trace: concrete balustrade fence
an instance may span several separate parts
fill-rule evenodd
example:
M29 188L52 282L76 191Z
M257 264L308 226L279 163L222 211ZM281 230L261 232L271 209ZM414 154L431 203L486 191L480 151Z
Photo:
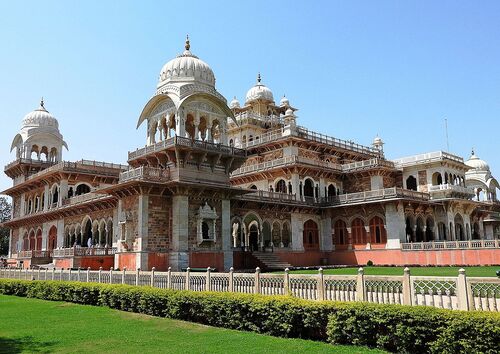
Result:
M35 280L43 280L90 282L110 284L123 284L179 290L230 292L270 295L290 295L298 298L310 300L345 301L363 301L386 304L420 305L457 310L469 310L500 311L500 279L488 277L466 277L465 270L461 268L457 277L411 276L408 267L404 271L404 276L373 276L364 274L363 268L359 268L357 275L325 275L320 268L317 274L292 274L286 269L284 274L262 273L258 267L254 273L237 273L232 270L227 273L211 272L209 267L206 272L193 272L188 268L186 272L175 272L170 270L166 272L134 270L103 270L93 271L89 269L68 270L60 269L22 269L6 268L0 270L0 278Z

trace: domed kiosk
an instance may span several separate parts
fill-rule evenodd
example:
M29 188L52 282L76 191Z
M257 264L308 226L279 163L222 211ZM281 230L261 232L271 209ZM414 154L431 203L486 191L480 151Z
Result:
M465 173L465 182L468 187L474 188L475 198L478 201L492 201L496 200L496 190L499 186L498 182L492 175L488 163L477 156L473 149L470 158L464 163L471 168Z

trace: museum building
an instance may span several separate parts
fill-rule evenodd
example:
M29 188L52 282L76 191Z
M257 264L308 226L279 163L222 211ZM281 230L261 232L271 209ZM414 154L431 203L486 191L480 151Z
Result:
M254 86L248 90L243 105L235 97L230 103L216 90L213 69L191 52L187 39L184 52L162 66L156 90L138 117L137 127L146 129L146 145L128 153L127 165L83 160L72 162L62 160L63 149L68 147L59 129L59 122L46 108L44 103L24 117L21 129L11 143L16 158L5 167L5 172L13 181L13 186L1 193L12 197L14 215L3 226L10 228L9 263L24 267L52 264L59 268L171 269L211 267L219 270L255 268L282 269L286 267L342 264L351 265L368 263L398 265L474 265L499 264L500 206L496 193L499 186L488 165L473 152L468 160L447 152L438 151L392 160L385 159L382 139L377 136L369 147L312 131L298 124L297 110L285 96L277 103L271 90L263 84L260 73Z

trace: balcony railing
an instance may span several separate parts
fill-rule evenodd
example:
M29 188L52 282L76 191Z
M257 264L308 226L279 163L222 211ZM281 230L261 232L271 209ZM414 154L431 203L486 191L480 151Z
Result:
M260 163L243 166L233 172L232 177L249 173L263 171L278 167L281 167L293 164L305 164L317 167L327 168L335 171L347 173L377 167L383 167L394 168L394 164L389 161L377 158L344 164L338 164L320 160L316 160L299 156L288 156Z
M401 250L434 250L457 249L471 249L494 248L500 248L500 241L497 239L493 240L479 240L457 241L436 241L426 242L404 243L401 244Z
M53 165L54 163L52 162L34 159L19 158L6 165L4 169L7 170L12 167L16 165L21 163L23 164L42 165Z
M80 195L65 199L62 200L62 204L63 206L80 204L81 203L97 199L100 199L106 196L102 194L92 193L87 193Z
M473 196L475 195L474 190L474 189L470 187L466 187L458 185L446 184L443 184L439 185L432 185L428 186L429 193L430 192L436 192L447 191L456 192Z
M128 153L128 159L132 160L148 154L152 152L161 151L167 148L177 145L188 147L197 148L202 150L244 157L246 156L246 151L242 149L226 145L206 141L194 140L193 139L176 136L145 147Z
M104 247L90 247L92 248L84 247L80 247L76 246L78 247L55 249L53 251L53 257L55 258L72 257L76 256L80 257L89 256L108 256L116 254L116 248Z
M20 251L18 254L18 258L48 258L52 257L52 251L44 250L23 250L25 251Z
M168 169L164 169L143 166L123 172L120 175L119 182L125 182L133 180L141 180L161 182L170 181L170 172Z
M441 161L444 159L446 159L463 164L464 162L463 158L446 152L440 151L436 151L438 152L433 152L411 156L392 160L397 168L399 168L418 164L434 162L435 161Z
M380 156L380 151L372 147L365 146L349 141L336 138L312 131L304 127L298 126L291 126L291 125L283 128L268 132L260 136L254 137L252 141L240 144L242 148L247 148L260 145L280 139L286 136L294 136L317 142L331 146L374 156Z
M429 200L429 194L407 190L400 188L393 187L384 189L366 191L354 193L341 194L337 196L316 198L307 196L298 196L295 194L289 194L276 192L260 191L253 191L238 198L246 200L285 202L293 202L308 205L314 205L320 207L324 207L379 200L399 198L407 198L425 201Z

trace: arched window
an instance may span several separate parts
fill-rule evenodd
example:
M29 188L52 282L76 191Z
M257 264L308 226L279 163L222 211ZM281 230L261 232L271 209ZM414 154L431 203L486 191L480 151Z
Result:
M59 190L58 192L58 187L56 187L53 189L52 200L52 204L57 204L58 202L58 196Z
M314 182L310 179L309 178L304 181L304 186L303 188L305 197L314 197Z
M417 181L415 177L411 176L409 176L406 180L406 187L408 190L412 190L417 191Z
M57 232L57 228L54 226L52 226L49 231L48 240L48 250L52 250L56 248Z
M312 220L309 220L304 223L303 238L303 245L305 249L319 249L319 232L317 223Z
M352 239L354 244L365 244L367 243L366 234L364 223L360 218L356 218L352 223L351 228L351 233Z
M443 181L441 173L437 172L435 172L432 176L432 184L435 185L442 185L443 183Z
M348 243L348 234L346 226L346 223L342 220L337 220L334 225L334 230L335 238L334 243L339 245L343 245Z
M380 217L376 216L370 220L370 228L371 242L377 244L383 244L387 242L387 237L386 232L383 221Z
M331 183L328 187L327 194L328 197L331 197L336 196L336 189L334 185L332 184Z
M77 186L75 195L77 196L80 195L89 193L91 190L89 186L85 184L81 184Z
M285 193L287 192L286 183L283 179L280 179L280 180L276 182L275 192Z
M410 217L407 217L406 220L406 225L405 230L407 241L408 242L414 242L413 231L412 223Z
M434 241L434 220L430 217L428 217L426 221L425 242Z

